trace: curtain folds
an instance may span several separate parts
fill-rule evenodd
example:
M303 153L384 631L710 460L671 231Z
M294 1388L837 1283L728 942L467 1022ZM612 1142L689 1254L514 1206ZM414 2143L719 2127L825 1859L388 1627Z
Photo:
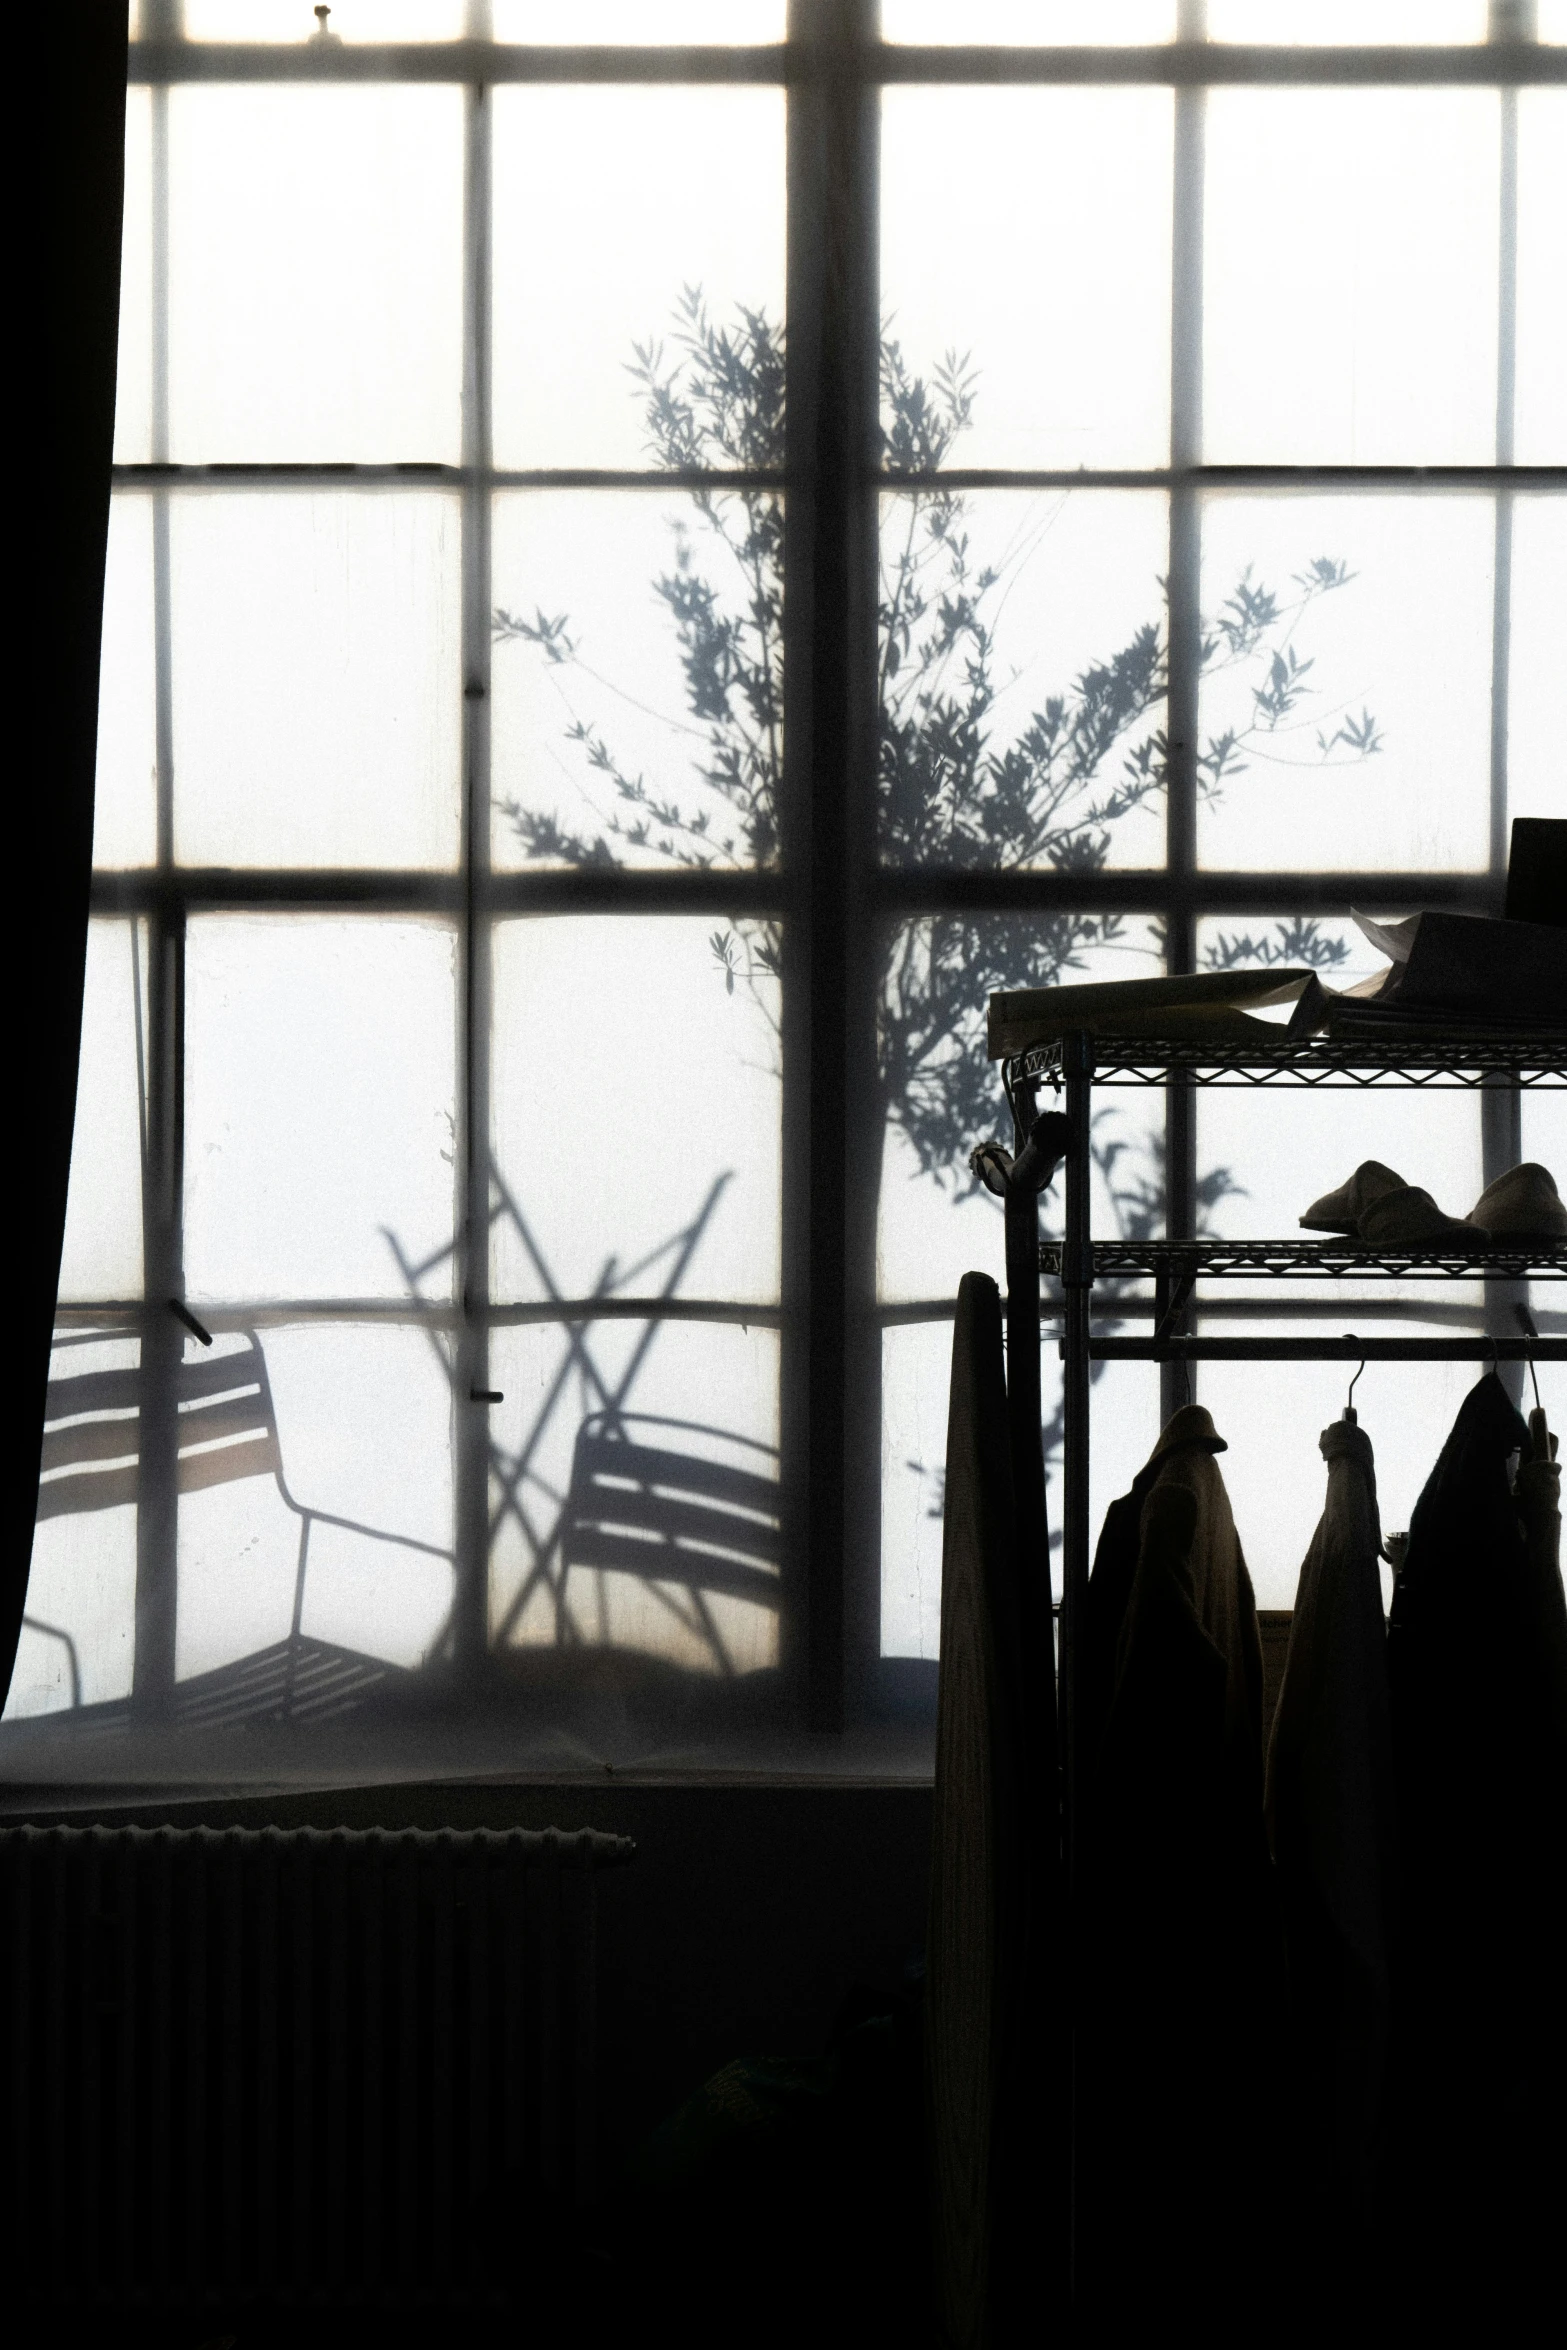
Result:
M12 205L23 313L14 349L23 383L31 366L43 419L42 447L25 450L13 580L21 620L11 701L16 755L12 803L21 814L15 877L19 1079L13 1109L23 1283L18 1382L9 1416L3 1585L0 1589L0 1686L9 1684L26 1590L73 1129L90 881L102 600L108 523L118 329L127 31L126 0L74 0L70 9L45 9L25 32L12 105L26 100L36 126L25 142L27 184ZM25 388L16 413L29 413Z

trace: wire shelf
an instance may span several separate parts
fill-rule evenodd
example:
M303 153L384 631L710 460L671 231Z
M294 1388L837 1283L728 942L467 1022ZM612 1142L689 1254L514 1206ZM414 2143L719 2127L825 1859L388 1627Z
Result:
M1351 1237L1328 1236L1320 1239L1153 1241L1104 1240L1092 1243L1094 1279L1147 1275L1185 1281L1200 1277L1314 1279L1342 1277L1378 1279L1486 1278L1516 1280L1567 1279L1567 1243L1553 1247L1500 1242L1422 1250L1383 1249ZM1048 1240L1039 1246L1041 1272L1060 1275L1065 1244Z
M1360 1090L1380 1086L1477 1089L1500 1077L1528 1090L1567 1089L1567 1032L1528 1040L1315 1040L1271 1046L1249 1043L1225 1046L1170 1040L1089 1038L1090 1074L1096 1084L1155 1087L1178 1075L1197 1087L1295 1085L1311 1089ZM1058 1088L1063 1079L1064 1039L1044 1041L1004 1062L1004 1078L1009 1091L1020 1083L1045 1081Z

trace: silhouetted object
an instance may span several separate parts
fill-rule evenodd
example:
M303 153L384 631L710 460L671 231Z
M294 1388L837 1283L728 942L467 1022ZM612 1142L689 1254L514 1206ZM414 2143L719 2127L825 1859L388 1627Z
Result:
M1565 2170L1562 2116L1567 2097L1567 1623L1558 1558L1557 1473L1547 1457L1543 1414L1531 1434L1494 1374L1471 1389L1415 1510L1390 1617L1389 1660L1405 1903L1395 2027L1394 2229L1402 2294L1412 2313L1522 2318L1554 2286ZM1507 1471L1514 1451L1524 1456L1515 1493Z
M142 2311L416 2305L537 2311L594 2181L594 1919L598 1873L633 1859L627 1839L597 1833L142 1829L18 1829L0 1833L0 1997L7 2020L0 2074L6 2129L6 2207L28 2256L13 2262L10 2297L32 2323Z
M301 1503L286 1482L264 1350L255 1332L246 1332L243 1347L179 1362L174 1371L177 1492L185 1494L253 1477L268 1476L300 1527L289 1643L264 1654L306 1655L302 1624L311 1534L317 1523L338 1527L450 1565L451 1551ZM137 1503L142 1489L141 1431L145 1373L134 1365L58 1377L49 1384L37 1515L40 1519ZM275 1710L287 1715L294 1709L292 1675L285 1672Z
M1273 2054L1284 2009L1283 1962L1263 1820L1261 1652L1252 1590L1214 1454L1225 1448L1206 1409L1187 1405L1172 1417L1130 1492L1108 1510L1084 1604L1079 1694L1082 1848L1079 1866L1079 2304L1086 2323L1114 2340L1127 2325L1237 2324L1257 2316L1265 2250L1274 2234L1282 2185L1276 2158L1264 2160L1276 2084Z
M1567 928L1567 818L1514 818L1512 825L1504 913L1508 919Z
M774 1450L696 1423L619 1411L592 1414L581 1424L574 1448L571 1481L560 1527L560 1605L570 1607L570 1578L575 1571L636 1576L654 1590L691 1639L723 1674L735 1671L721 1619L723 1602L737 1600L777 1613L780 1603L780 1495ZM665 1433L683 1443L648 1441ZM691 1449L693 1438L708 1448L704 1453Z
M1047 1556L1025 1558L1019 1540L998 1292L990 1278L971 1272L960 1284L954 1330L945 1481L941 1645L925 2019L936 2302L943 2339L956 2350L1005 2341L1026 2275L1037 2304L1051 2289L1047 2263L1037 2258L1041 2237L1048 2241L1062 2113L1052 2095L1047 2035L1054 2023L1048 1933L1056 1912L1059 1825L1053 1744L1039 1753L1037 1680L1051 1683ZM1044 1578L1044 1607L1029 1611L1021 1586L1030 1571ZM1029 1636L1031 1611L1042 1618L1043 1635Z
M1387 1673L1387 1640L1379 1569L1380 1531L1371 1443L1364 1430L1346 1417L1323 1431L1319 1443L1329 1471L1325 1508L1302 1566L1290 1630L1288 1656L1268 1754L1267 1808L1285 1928L1293 2010L1300 2046L1310 2197L1319 2217L1314 2247L1333 2289L1356 2291L1380 2225L1378 2194L1388 2039L1396 1877L1396 1814Z

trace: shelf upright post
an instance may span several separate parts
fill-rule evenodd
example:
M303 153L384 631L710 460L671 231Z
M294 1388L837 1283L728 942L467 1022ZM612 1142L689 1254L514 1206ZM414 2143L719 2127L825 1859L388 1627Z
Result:
M1093 1276L1090 1203L1090 1142L1093 1057L1090 1037L1077 1032L1062 1040L1065 1111L1071 1127L1065 1169L1065 1231L1060 1270L1064 1296L1063 1427L1063 1552L1059 1666L1066 1874L1069 1901L1074 1888L1076 1851L1076 1673L1078 1629L1089 1564L1090 1384L1090 1313Z

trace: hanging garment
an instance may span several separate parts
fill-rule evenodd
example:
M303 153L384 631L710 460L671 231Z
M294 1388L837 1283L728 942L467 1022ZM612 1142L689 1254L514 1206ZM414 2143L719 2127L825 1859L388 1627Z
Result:
M1353 2289L1375 2240L1380 2141L1387 2058L1396 1861L1396 1812L1387 1671L1387 1640L1379 1569L1380 1531L1371 1443L1362 1427L1343 1419L1322 1432L1319 1442L1329 1473L1324 1511L1300 1572L1284 1674L1269 1744L1266 1807L1281 1902L1298 2050L1300 2108L1321 2263L1336 2287Z
M935 2274L940 2330L951 2350L973 2350L1008 2339L1005 2314L1021 2292L1046 2293L1051 2263L1035 2259L1049 2212L1050 2147L1062 2118L1052 2107L1043 2037L1055 2012L1044 1931L1053 1914L1059 1838L1056 1763L1030 1738L1029 1676L1051 1673L1050 1657L1033 1655L1021 1596L999 1297L989 1277L969 1273L960 1285L954 1331L945 1482L941 1648L925 2006L925 2037Z
M1485 1377L1468 1395L1416 1508L1390 1619L1389 1666L1400 1824L1404 1919L1395 2009L1397 2226L1403 2298L1413 2311L1523 2312L1549 2283L1564 2188L1562 2111L1567 2079L1567 1614L1557 1556L1557 1483L1542 1418L1532 1436L1495 1376ZM1523 1456L1516 1490L1507 1475L1513 1453Z
M1226 1449L1206 1409L1189 1405L1173 1417L1131 1491L1108 1511L1086 1597L1079 1672L1078 2050L1082 2301L1091 2335L1117 2339L1128 2325L1237 2324L1257 2319L1264 2247L1273 2240L1280 2184L1276 2165L1264 2163L1270 2083L1284 2014L1283 1960L1263 1818L1262 1661L1254 1598L1215 1454Z

